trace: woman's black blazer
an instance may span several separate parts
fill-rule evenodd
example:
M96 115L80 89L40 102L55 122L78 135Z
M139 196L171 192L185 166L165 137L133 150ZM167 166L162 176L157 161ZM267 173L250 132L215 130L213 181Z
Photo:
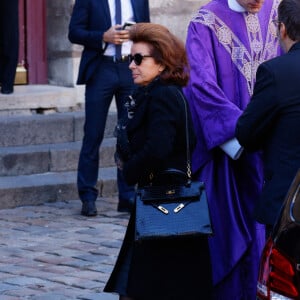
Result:
M187 112L189 143L188 145L189 151L192 151L196 143L189 108L180 88L173 85L165 85L158 80L154 80L147 88L140 88L134 96L137 101L137 106L133 117L129 122L127 126L127 131L131 152L131 156L129 160L124 163L123 171L125 179L128 184L134 184L138 183L141 186L148 184L150 174L156 175L167 168L176 168L186 172L187 166L186 118L185 107L187 108Z

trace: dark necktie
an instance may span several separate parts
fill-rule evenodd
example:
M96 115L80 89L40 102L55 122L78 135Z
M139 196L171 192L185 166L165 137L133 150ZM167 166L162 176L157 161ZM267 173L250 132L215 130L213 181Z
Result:
M121 0L115 0L115 12L116 24L122 24L121 6ZM116 58L119 59L121 58L122 52L121 54L122 49L122 45L120 44L121 45L116 45Z

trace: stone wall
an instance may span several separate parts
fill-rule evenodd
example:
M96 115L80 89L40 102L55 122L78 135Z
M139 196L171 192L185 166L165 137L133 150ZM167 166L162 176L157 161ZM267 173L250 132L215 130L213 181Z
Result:
M69 41L67 36L68 32L68 28L74 0L47 0L47 38L48 72L48 76L49 84L64 86L73 86L76 81L76 66L77 61L76 57L80 56L81 47L77 45L72 45Z
M167 27L176 35L184 41L185 41L186 37L186 33L189 21L193 15L205 0L200 1L198 0L150 0L151 22L158 23L163 25Z
M76 86L76 80L82 47L78 45L74 45L69 42L67 36L69 23L73 5L75 0L47 0L47 42L48 56L49 72L48 76L50 84L71 87ZM149 0L150 6L151 21L155 23L159 23L164 25L185 42L187 27L192 16L202 4L208 0Z

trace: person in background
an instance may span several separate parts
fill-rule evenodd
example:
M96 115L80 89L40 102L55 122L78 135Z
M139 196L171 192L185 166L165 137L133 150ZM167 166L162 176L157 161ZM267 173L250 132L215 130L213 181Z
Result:
M130 67L134 81L139 87L135 93L128 98L128 114L119 124L117 147L118 166L124 172L124 177L128 184L136 184L141 188L150 184L155 185L186 183L188 177L181 174L186 174L187 158L186 129L189 135L189 149L193 149L196 143L190 112L182 92L182 87L186 85L189 77L187 59L183 43L178 39L166 28L158 24L142 23L133 26L130 30L130 38L133 42L131 50L131 60ZM134 242L135 225L135 210L131 215L125 237L114 269L104 291L118 293L121 300L187 300L211 299L211 270L207 236L175 239L151 240L139 242ZM169 168L178 170L179 175L171 178L163 176L163 172Z
M300 167L300 60L300 0L282 0L278 9L278 18L272 19L277 29L281 46L286 54L263 63L259 66L253 95L246 109L237 121L236 136L239 142L246 150L253 151L262 150L264 165L264 185L263 190L255 209L255 216L258 222L266 224L267 236L269 235L280 211L283 201L292 181Z
M81 214L87 216L97 216L97 209L95 204L98 194L96 187L99 167L99 148L103 139L106 121L110 105L114 96L116 101L118 119L120 119L125 110L124 105L124 99L131 93L134 88L132 77L128 68L130 47L128 27L122 29L122 24L129 22L150 22L148 0L76 0L69 26L69 40L73 43L79 44L84 46L79 69L77 84L85 84L85 114L84 135L79 160L77 182L79 194L82 204ZM119 211L129 211L134 193L134 186L127 186L122 177L122 173L118 171Z
M214 230L214 235L209 240L213 277L213 299L255 299L260 255L265 241L265 231L264 226L255 222L253 215L254 203L262 189L262 163L259 153L253 153L243 152L235 136L236 121L246 107L252 95L257 67L264 61L278 55L280 51L276 30L272 21L277 15L278 0L213 0L201 7L189 24L186 43L186 47L191 70L189 84L184 90L190 105L197 138L197 144L192 159L193 174L197 179L205 182Z
M19 43L19 20L18 18L19 10L18 6L19 2L18 0L1 0L0 3L0 76L1 94L12 94L14 91L14 84L17 66L18 65Z

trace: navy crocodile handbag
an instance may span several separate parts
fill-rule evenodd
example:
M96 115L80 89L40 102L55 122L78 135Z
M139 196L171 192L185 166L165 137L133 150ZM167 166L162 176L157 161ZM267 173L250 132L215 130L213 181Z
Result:
M190 156L188 128L187 105L183 95L179 92L184 102L186 119L185 121L186 143L187 171L185 175L187 179L186 183L173 185L152 185L137 190L136 195L136 201L135 240L139 241L147 239L174 238L202 235L212 235L213 232L204 182L191 181L191 171ZM169 172L179 174L184 172L174 169L169 169ZM168 169L163 172L168 175Z
M139 241L147 239L174 238L202 235L210 235L213 233L209 211L204 183L195 181L186 185L172 186L150 186L138 190L136 194L136 207L135 240Z

